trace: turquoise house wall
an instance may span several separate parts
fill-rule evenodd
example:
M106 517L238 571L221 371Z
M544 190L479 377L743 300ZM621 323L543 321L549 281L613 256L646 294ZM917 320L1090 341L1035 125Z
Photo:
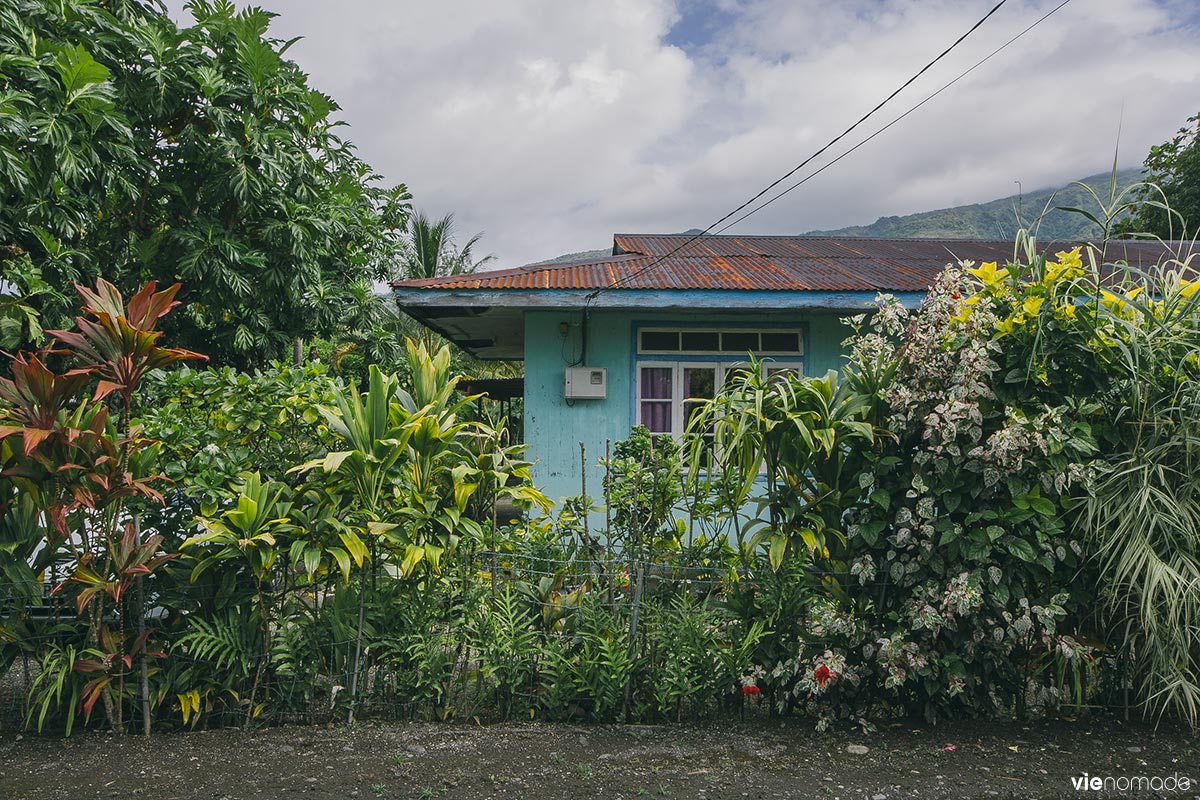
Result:
M576 400L569 406L563 396L564 369L580 356L581 311L526 311L525 316L525 375L524 432L535 483L554 501L582 493L580 441L585 445L587 465L587 493L601 503L603 470L597 461L604 457L606 441L616 442L626 437L633 423L634 327L641 325L752 325L765 327L802 325L806 328L805 373L816 376L841 366L841 343L850 332L839 320L844 312L793 312L717 313L709 311L600 310L592 311L588 320L588 366L608 368L608 392L605 400ZM569 327L566 338L560 332L564 321Z

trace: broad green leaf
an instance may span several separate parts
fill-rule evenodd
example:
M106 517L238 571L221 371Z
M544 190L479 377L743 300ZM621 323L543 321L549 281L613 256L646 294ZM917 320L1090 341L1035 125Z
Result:
M337 563L345 581L349 583L351 571L351 561L349 556L343 549L334 547L327 550Z
M1037 555L1033 547L1028 541L1015 537L1011 537L1005 542L1005 546L1008 551L1022 560L1026 562L1032 562L1036 560Z

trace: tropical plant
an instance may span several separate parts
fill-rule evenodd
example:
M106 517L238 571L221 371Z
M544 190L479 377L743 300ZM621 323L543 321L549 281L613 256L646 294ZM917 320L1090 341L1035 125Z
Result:
M399 279L422 279L473 273L493 259L491 255L476 259L474 250L482 235L478 233L461 246L454 241L454 214L448 214L435 222L418 210L407 219Z
M186 351L160 347L158 323L171 309L178 286L156 293L153 280L126 302L112 285L99 279L94 290L75 286L84 300L83 314L75 319L76 330L48 331L61 348L30 355L18 353L11 363L12 379L0 379L0 434L5 478L28 494L42 513L35 530L42 531L39 552L32 554L32 564L44 569L61 557L69 556L72 573L55 591L75 590L77 612L87 620L86 649L104 654L100 661L81 659L74 668L105 673L88 682L87 709L102 696L107 717L119 731L123 726L124 676L134 657L146 658L146 629L132 640L125 631L132 605L122 597L173 556L163 552L161 536L143 537L126 504L139 498L162 502L151 467L155 447L130 424L134 393L148 370L203 356ZM46 360L64 357L79 365L60 374L46 367ZM106 611L117 612L120 626L116 631L106 621ZM21 435L22 447L12 448L10 437ZM110 418L111 403L116 403L118 422ZM90 398L81 395L95 381ZM138 611L139 629L145 627Z
M531 616L511 587L507 587L489 604L482 604L470 634L472 643L479 655L480 669L485 677L495 681L496 700L501 717L508 718L513 714L513 704L519 690L529 687L540 643Z
M62 647L54 644L42 654L39 671L30 688L31 702L26 721L29 725L36 713L37 719L37 731L41 732L52 709L65 708L65 734L69 736L74 726L77 711L81 706L85 682L81 665L81 655L102 656L98 651L77 651L73 644Z
M674 528L673 509L684 493L680 477L682 467L679 447L669 435L653 438L646 427L639 425L631 430L629 437L613 445L611 459L606 462L606 486L613 530L609 531L615 547L626 551L634 558L644 558L652 551L667 528Z
M848 556L837 604L824 610L816 628L830 633L809 644L801 672L786 670L800 693L812 690L815 668L824 667L817 695L826 706L850 708L872 695L934 718L964 705L975 713L1004 713L1056 702L1045 683L1034 681L1040 662L1060 647L1074 648L1090 634L1093 591L1078 576L1085 567L1081 537L1073 537L1066 525L1071 498L1096 447L1089 419L1095 406L1067 402L1043 373L1046 362L1061 368L1064 359L1032 357L1033 340L1058 341L1041 333L1066 319L1075 305L1065 300L1060 283L1073 281L1081 268L1079 251L1046 258L947 270L916 315L893 302L884 304L853 341L846 379L876 401L872 413L893 434L868 456L856 479L863 501L848 518Z
M420 210L407 217L397 273L393 277L398 280L424 279L473 273L495 258L490 255L477 259L474 251L483 233L475 234L464 244L460 246L455 241L453 214L448 214L436 221L432 220ZM437 338L427 327L419 326L409 334L420 339L426 348L431 351L436 347Z
M176 666L165 682L178 704L182 722L185 726L194 727L203 720L211 719L226 711L242 721L260 711L267 703L252 703L245 685L253 684L260 675L259 667L267 657L262 650L263 639L260 607L250 604L234 604L208 615L196 614L188 619L184 630L173 643L171 653L183 657L175 660Z
M160 442L158 468L171 482L170 504L154 513L150 526L173 538L185 539L196 514L212 514L227 497L227 489L241 473L254 471L294 484L299 481L286 470L330 448L333 439L318 410L318 405L330 405L340 385L319 362L298 367L277 361L270 366L253 372L239 372L231 367L196 369L186 366L177 369L152 371L140 388L141 400L136 422L148 437Z
M366 387L368 365L376 364L388 372L395 372L404 368L405 339L414 333L414 324L399 310L392 296L376 294L373 285L366 283L356 283L349 288L338 315L338 329L330 335L328 358L334 373L362 388Z
M870 402L831 372L819 379L790 374L769 374L760 361L752 360L749 368L741 371L690 420L689 479L697 480L712 460L733 482L734 492L731 504L743 505L750 500L760 475L766 475L766 494L757 500L768 510L767 518L751 520L743 534L751 551L765 544L771 564L777 570L790 552L807 552L837 570L845 561L845 535L842 520L859 489L856 467L874 443L876 431L868 420Z
M350 286L385 278L398 250L410 199L405 187L382 188L378 177L337 134L336 102L308 85L307 76L285 56L290 43L269 37L270 13L202 0L188 4L194 23L182 29L158 4L13 0L0 9L0 246L28 255L52 286L100 274L128 292L149 278L186 281L185 311L168 322L171 339L243 365L281 356L296 338L337 329L336 311Z
M1194 238L1200 230L1200 113L1189 118L1173 138L1163 144L1152 146L1144 162L1144 184L1137 190L1142 203L1136 208L1133 218L1123 228L1125 233L1138 233L1170 240Z
M197 521L207 532L189 538L180 546L185 550L190 547L206 547L197 558L191 573L191 581L195 583L208 568L217 563L233 559L245 562L254 582L254 590L261 635L261 653L247 703L246 725L261 712L261 707L256 702L271 650L271 633L274 620L274 595L268 591L273 566L280 552L287 552L287 543L280 540L294 529L287 514L292 504L283 498L287 487L262 480L258 473L244 474L236 504L216 518L199 517Z
M42 278L41 272L32 262L25 252L14 258L6 258L4 253L0 251L0 279L9 285L9 290L0 294L0 348L12 352L27 346L38 347L44 335L43 324L44 315L49 313L59 317L68 304L68 299Z
M748 674L755 665L754 654L766 632L764 620L755 620L744 633L737 623L719 612L707 599L700 601L682 594L668 605L650 609L647 624L652 663L647 676L647 689L657 714L665 718L681 719L685 708L689 707L702 714L707 710L716 709L740 686L742 676Z
M1090 339L1112 383L1107 392L1108 440L1081 520L1097 552L1105 588L1101 594L1136 666L1136 681L1142 697L1156 713L1173 712L1195 727L1200 723L1200 484L1196 481L1200 443L1195 434L1195 422L1200 416L1200 365L1195 344L1200 340L1200 284L1183 277L1194 272L1183 262L1165 265L1150 277L1161 299L1145 298L1139 287L1113 288L1097 306Z
M545 662L540 670L547 685L547 710L553 717L564 713L569 718L573 707L582 711L586 706L592 718L601 721L613 721L624 714L626 691L635 675L636 663L630 644L628 628L618 616L603 608L595 596L583 602L574 622L572 635L551 645L548 640L545 650Z

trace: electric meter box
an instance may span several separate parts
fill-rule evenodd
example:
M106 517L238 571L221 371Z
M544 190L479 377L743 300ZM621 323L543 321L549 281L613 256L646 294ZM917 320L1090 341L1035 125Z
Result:
M607 368L579 367L569 367L565 370L564 387L564 399L606 399L607 393Z

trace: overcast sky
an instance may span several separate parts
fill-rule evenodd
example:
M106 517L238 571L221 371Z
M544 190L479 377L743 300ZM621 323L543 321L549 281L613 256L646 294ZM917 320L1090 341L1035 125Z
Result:
M390 181L407 183L417 207L434 216L455 212L460 240L482 230L481 251L497 255L494 267L513 266L574 251L609 247L613 232L674 232L707 226L818 149L883 98L984 15L996 0L343 0L264 0L257 4L279 13L270 32L279 38L304 37L289 53L311 76L312 85L334 96L361 155ZM877 139L730 232L782 234L871 222L881 215L897 215L1014 195L1018 180L1027 192L1109 169L1120 136L1121 165L1139 165L1150 146L1168 139L1200 106L1200 3L1195 0L1074 0L1014 45ZM1060 0L1011 0L978 31L844 143L843 148L897 116L1041 16Z

